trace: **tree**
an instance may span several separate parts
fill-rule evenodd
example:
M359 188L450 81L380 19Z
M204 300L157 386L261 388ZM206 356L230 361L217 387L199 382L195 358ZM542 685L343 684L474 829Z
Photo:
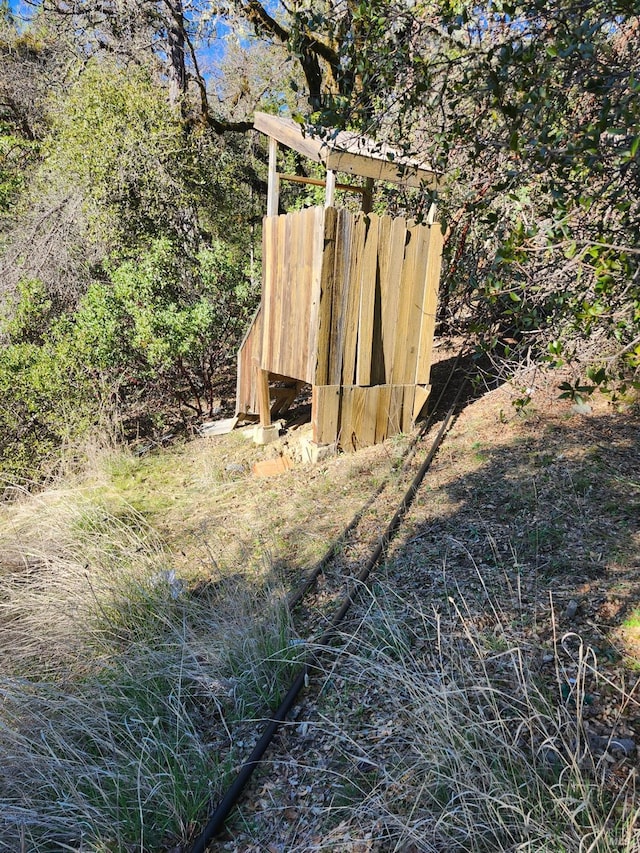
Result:
M0 395L3 405L0 467L14 475L31 476L67 442L77 439L104 417L134 435L180 421L189 411L203 416L212 412L215 382L231 353L255 298L249 267L254 237L252 187L243 179L249 159L244 139L224 139L205 122L195 121L186 95L176 100L172 81L159 72L152 55L140 53L130 60L139 31L132 26L116 51L115 18L106 24L85 6L82 13L93 29L84 29L81 43L66 40L57 10L44 9L25 27L6 21L0 91L17 92L3 114L8 144L15 138L30 156L29 170L22 173L10 162L0 168L0 187L6 187L6 217L0 221L0 264L3 272L0 299ZM14 81L27 64L32 73L23 89Z
M640 43L637 3L625 0L605 4L601 0L467 3L446 1L409 4L388 0L316 4L296 3L267 8L255 0L238 0L232 7L266 37L284 45L302 64L317 125L358 128L428 158L445 173L440 198L441 213L450 221L441 314L446 322L465 320L466 328L479 334L484 346L504 351L547 350L548 358L556 362L580 350L596 365L591 375L635 374L640 364L640 299L636 237L640 223L638 56Z

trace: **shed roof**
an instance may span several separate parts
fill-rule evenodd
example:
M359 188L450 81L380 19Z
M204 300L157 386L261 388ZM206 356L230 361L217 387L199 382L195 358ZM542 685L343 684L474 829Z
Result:
M385 144L352 132L336 131L326 138L312 135L311 128L298 124L291 119L260 112L254 114L254 127L284 145L295 150L314 161L324 164L326 169L415 187L437 188L439 173L422 163Z

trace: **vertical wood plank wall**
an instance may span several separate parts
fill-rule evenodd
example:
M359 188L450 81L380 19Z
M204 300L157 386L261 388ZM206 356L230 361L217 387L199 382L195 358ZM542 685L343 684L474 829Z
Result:
M443 237L439 225L422 225L397 217L357 214L341 209L318 207L263 219L263 290L261 308L241 347L238 358L238 411L247 411L257 403L252 373L257 365L270 372L312 384L314 440L327 444L337 440L346 451L380 441L390 435L409 428L427 398Z
M261 363L263 331L263 318L264 314L262 305L260 305L254 314L250 325L239 348L237 360L236 409L236 414L257 413L259 408L257 383L255 373Z
M396 217L356 214L340 209L325 218L324 239L325 246L333 244L333 258L326 258L322 277L323 285L320 297L319 325L321 341L313 384L350 386L425 384L429 382L431 345L434 333L442 242L441 226L418 224Z
M262 367L271 372L313 384L317 354L318 330L317 314L319 306L322 263L322 245L318 235L323 235L324 209L319 206L284 215L268 217L263 220L263 286L262 303L265 314L262 350Z

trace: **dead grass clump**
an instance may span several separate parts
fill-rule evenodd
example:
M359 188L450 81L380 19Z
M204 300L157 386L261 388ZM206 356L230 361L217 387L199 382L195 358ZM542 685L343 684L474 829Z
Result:
M278 589L247 587L246 582L195 584L179 575L161 544L139 514L122 503L115 515L96 502L62 493L48 493L12 508L11 522L2 535L0 583L0 753L0 851L115 850L157 851L189 838L218 793L238 755L232 743L232 730L242 715L255 716L276 703L291 671L290 625Z
M617 761L592 740L582 712L589 699L586 687L598 678L596 658L585 651L570 678L559 664L551 685L534 672L530 651L506 632L507 619L481 631L453 600L449 613L427 612L383 590L371 598L356 634L345 636L346 650L340 655L339 670L349 688L342 701L356 708L358 695L375 695L376 701L354 734L351 725L344 763L368 769L366 790L361 787L345 809L336 801L326 815L334 825L318 850L347 850L355 839L369 838L367 850L456 851L548 851L586 853L640 849L640 802L634 758ZM637 686L624 697L624 703L638 704ZM341 717L334 708L328 718Z

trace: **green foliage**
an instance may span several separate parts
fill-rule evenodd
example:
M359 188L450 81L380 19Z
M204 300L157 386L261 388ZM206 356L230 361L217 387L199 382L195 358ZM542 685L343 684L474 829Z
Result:
M36 344L24 342L0 347L0 475L8 479L30 480L37 479L55 469L64 450L72 447L99 418L95 413L96 399L95 389L82 376L77 362L65 347L51 343Z
M217 240L211 247L201 248L193 261L181 257L177 248L165 239L156 241L137 261L127 261L112 269L110 287L98 282L91 286L75 314L72 334L74 346L88 366L109 376L112 382L118 382L121 396L126 399L143 389L148 401L153 398L153 391L170 396L201 414L210 413L213 403L215 374L228 355L230 346L245 323L250 300L250 291L238 252Z
M184 133L180 117L170 106L147 70L133 65L123 68L103 62L90 61L69 91L51 102L52 134L49 141L45 180L71 182L81 188L92 220L95 237L120 246L133 246L145 235L156 234L159 226L162 230L178 229L180 208L189 201L185 196L181 171L185 145Z
M117 409L123 419L135 420L145 409L167 411L173 406L184 406L202 415L212 412L215 378L245 322L252 298L239 252L218 241L201 249L194 260L187 259L166 239L156 240L140 258L114 266L108 282L94 282L73 312L55 315L42 283L36 280L21 282L18 298L8 307L2 330L7 343L0 351L0 427L3 437L0 447L0 464L6 476L37 477L38 466L97 426L104 411Z
M23 343L42 343L51 322L52 310L52 302L42 282L38 278L19 281L16 298L9 299L4 307L4 317L2 317L2 331L12 344Z
M202 415L212 412L215 382L245 324L254 296L245 268L253 252L252 204L242 180L244 145L226 143L205 127L191 124L168 101L164 87L149 69L148 57L116 62L97 53L87 61L77 45L79 62L67 64L64 83L49 87L48 100L38 102L39 141L32 144L31 172L20 171L14 158L29 147L19 132L22 104L5 121L0 107L0 211L15 211L15 224L7 217L6 237L0 233L0 264L6 264L7 286L0 309L2 413L2 469L7 476L39 478L39 464L49 469L57 454L104 420L132 436L173 426L189 411ZM10 31L11 52L36 70L37 91L51 41L33 22L21 33ZM6 76L0 51L0 91L11 88ZM1 154L17 140L21 144L6 161Z
M516 361L524 354L539 354L551 342L562 343L565 360L578 354L585 362L609 355L609 379L634 376L638 369L639 311L637 233L640 228L639 87L636 70L638 50L637 4L623 0L614 4L553 2L519 3L432 2L418 5L376 0L366 4L351 4L337 22L328 9L311 14L305 9L296 16L297 31L328 39L340 59L336 72L339 95L328 97L315 117L324 126L360 127L412 153L418 152L442 169L441 216L454 224L446 244L441 320L476 335L484 347ZM505 337L514 341L505 352Z
M46 334L51 322L51 304L40 281L22 281L17 298L0 325L0 335L8 341L0 350L0 472L6 477L25 479L38 478L46 468L54 467L61 449L85 432L91 420L89 413L90 388L78 380L77 364L69 351Z
M0 215L9 214L26 185L27 171L38 150L37 144L23 138L12 129L8 124L3 122L0 116Z

